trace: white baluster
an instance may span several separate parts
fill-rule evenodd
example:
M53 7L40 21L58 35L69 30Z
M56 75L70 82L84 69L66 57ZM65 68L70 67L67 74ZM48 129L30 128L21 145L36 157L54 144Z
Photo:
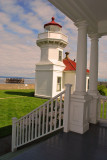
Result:
M52 131L52 126L53 114L53 99L51 102L51 111L50 124L50 131Z
M31 129L30 131L31 125L31 115L29 115L29 132L28 137L28 141L30 141L30 137Z
M60 102L59 115L59 128L61 125L61 119L62 107L62 94L60 97Z
M17 136L16 143L18 147L19 144L19 120L17 123Z
M22 145L24 142L24 117L23 119L23 128L22 126L23 130L22 139Z
M104 108L105 100L103 100L103 106L102 115L102 119L104 119Z
M16 124L17 118L15 117L13 118L12 119L12 152L16 151L17 150L16 141Z
M98 112L98 117L99 121L101 118L100 114L101 116L101 99L99 99Z
M25 137L25 142L27 142L27 136L28 130L27 132L28 128L28 116L26 116L26 124L25 122L26 126Z
M48 121L49 117L48 119L49 107L49 102L47 105L47 112L46 116L47 114L46 118L47 116L46 121L46 133L48 133Z
M44 133L44 127L45 115L45 106L43 106L43 115L42 128L42 136Z
M57 125L56 127L57 121L57 104L58 98L56 98L55 105L55 120L54 125L54 129L56 129Z
M38 116L37 112L38 114L38 109L35 113L35 139L37 136L37 125L38 121L37 123L38 117L36 116Z
M105 104L106 106L106 121L107 119L107 100Z
M33 135L34 129L34 113L32 113L32 130L31 139L35 138L33 137L34 133Z
M41 128L41 107L39 110L39 127L38 134L38 138L40 136Z
M20 120L20 136L19 145L21 145L22 141L21 143L22 137L22 122L21 124L22 120Z

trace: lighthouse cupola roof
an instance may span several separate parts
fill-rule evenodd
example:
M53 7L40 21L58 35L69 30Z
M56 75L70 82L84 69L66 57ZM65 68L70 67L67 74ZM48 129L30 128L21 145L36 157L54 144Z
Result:
M50 18L52 19L52 21L44 25L45 30L50 31L57 31L55 32L61 31L62 27L62 26L54 21L56 19L54 17Z

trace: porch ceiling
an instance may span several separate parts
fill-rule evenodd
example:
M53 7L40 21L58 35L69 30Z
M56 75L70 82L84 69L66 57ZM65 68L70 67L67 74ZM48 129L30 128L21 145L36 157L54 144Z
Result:
M85 20L87 21L89 25L88 29L88 33L95 32L97 32L101 34L102 35L107 35L107 0L75 0L47 0L50 2L55 6L67 16L74 22L78 21L79 20Z

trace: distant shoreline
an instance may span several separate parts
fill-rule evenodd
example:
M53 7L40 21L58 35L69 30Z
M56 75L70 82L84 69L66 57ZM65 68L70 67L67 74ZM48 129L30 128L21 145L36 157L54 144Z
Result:
M35 77L23 77L11 76L0 76L0 78L6 78L4 79L8 78L12 78L25 79L35 79Z
M4 83L6 84L0 84L0 90L7 90L20 89L34 89L35 88L35 84L15 84L11 83L13 84L9 83Z

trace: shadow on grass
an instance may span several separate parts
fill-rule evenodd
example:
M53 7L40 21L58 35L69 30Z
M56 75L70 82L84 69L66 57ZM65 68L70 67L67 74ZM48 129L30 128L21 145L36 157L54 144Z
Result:
M7 136L12 134L12 126L11 125L4 127L0 128L0 138Z
M11 91L7 91L4 93L11 95L16 95L23 96L34 97L34 92L21 92Z

